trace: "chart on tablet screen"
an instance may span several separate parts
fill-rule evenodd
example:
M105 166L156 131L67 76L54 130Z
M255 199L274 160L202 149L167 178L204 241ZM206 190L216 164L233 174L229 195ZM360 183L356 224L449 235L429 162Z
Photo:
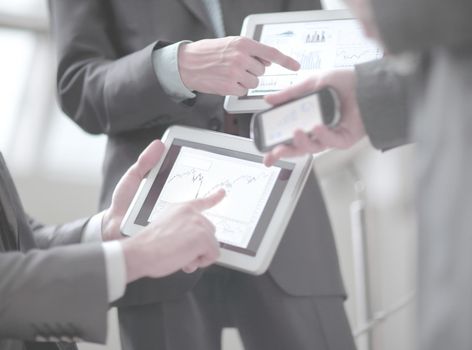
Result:
M263 76L259 77L259 86L248 91L248 96L257 96L275 92L288 87L305 79L318 70L347 67L382 57L383 53L379 46L364 36L360 25L355 19L333 20L289 23L276 23L263 25L258 40L265 44L276 48L285 54L300 62L300 70L294 72L274 63L267 67Z
M198 198L204 198L221 188L226 191L226 195L222 202L204 213L216 227L216 235L219 241L240 247L247 247L259 219L261 215L280 172L280 168L276 167L267 168L263 164L187 147L182 147L169 174L149 219L151 221L172 204L179 203Z

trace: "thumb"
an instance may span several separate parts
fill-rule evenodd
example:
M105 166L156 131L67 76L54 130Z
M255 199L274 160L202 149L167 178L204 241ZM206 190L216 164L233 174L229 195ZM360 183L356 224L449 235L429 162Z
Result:
M196 199L190 202L191 204L195 209L199 211L203 211L211 208L215 206L222 201L226 194L224 190L223 189L219 189L218 191L212 194L205 198L202 198Z
M138 189L143 179L146 175L158 162L161 158L165 149L164 145L160 140L155 140L143 151L136 162L127 171L120 180L115 189L113 196L112 207L119 211L126 211L131 201Z
M158 163L162 156L165 150L164 144L159 140L155 140L150 144L146 148L140 155L136 162L129 170L126 174L127 176L139 181L143 179L152 168Z

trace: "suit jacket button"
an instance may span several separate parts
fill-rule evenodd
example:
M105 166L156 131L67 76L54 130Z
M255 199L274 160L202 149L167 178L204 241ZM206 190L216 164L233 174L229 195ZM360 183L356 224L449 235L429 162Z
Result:
M211 118L208 123L208 126L210 130L218 131L221 130L222 123L221 122L218 118Z

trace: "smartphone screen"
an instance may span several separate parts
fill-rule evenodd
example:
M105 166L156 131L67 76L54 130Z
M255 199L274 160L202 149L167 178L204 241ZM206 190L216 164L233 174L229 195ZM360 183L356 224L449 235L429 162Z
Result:
M318 94L312 94L308 96L267 111L260 115L260 124L264 143L267 147L287 141L292 139L294 131L298 129L308 133L316 125L322 123L322 113Z

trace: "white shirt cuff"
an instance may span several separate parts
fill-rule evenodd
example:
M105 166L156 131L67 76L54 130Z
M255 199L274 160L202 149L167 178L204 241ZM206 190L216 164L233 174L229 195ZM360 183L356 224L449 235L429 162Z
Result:
M102 243L105 259L106 272L107 278L108 300L110 303L120 298L124 294L126 286L126 267L124 254L120 241L111 241ZM102 242L102 221L104 212L94 215L88 222L84 230L82 238L82 243Z
M124 255L121 242L117 240L115 241L104 242L102 245L104 250L107 277L108 295L108 300L110 303L118 299L124 295L126 284L126 267Z
M93 216L87 223L82 236L82 243L101 242L102 240L102 222L104 214L104 211Z
M180 46L185 43L189 43L192 41L179 41L181 42L166 46L157 50L153 51L152 56L153 67L159 82L166 93L176 102L181 102L187 99L195 98L196 95L186 87L182 81L179 71L178 62L178 53Z

